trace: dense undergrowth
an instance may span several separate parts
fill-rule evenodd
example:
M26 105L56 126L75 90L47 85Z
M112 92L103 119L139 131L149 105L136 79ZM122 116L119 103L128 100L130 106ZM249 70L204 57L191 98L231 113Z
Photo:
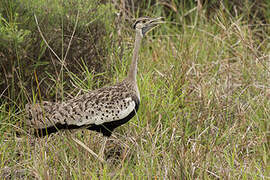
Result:
M103 3L76 0L68 1L52 0L30 1L24 0L18 1L0 0L0 11L0 142L0 176L9 179L25 178L50 179L110 179L142 178L187 179L270 179L270 110L269 21L269 3L262 1L254 3L247 1L242 4L237 1L224 1L212 3L205 2L201 7L193 1L150 1L144 4L138 1L115 3ZM128 123L118 128L109 139L105 151L106 163L100 162L85 146L98 153L104 138L100 135L86 130L62 131L44 138L37 138L31 135L23 125L25 104L42 100L61 101L90 90L122 80L125 76L132 54L134 33L131 27L132 19L139 16L165 16L166 23L153 31L144 39L140 53L138 80L141 97L141 104L138 114ZM76 143L75 139L80 140L86 146Z

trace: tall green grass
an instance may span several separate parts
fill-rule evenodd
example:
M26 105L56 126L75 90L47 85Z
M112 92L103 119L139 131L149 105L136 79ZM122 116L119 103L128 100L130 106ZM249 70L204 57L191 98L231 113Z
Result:
M70 62L78 65L75 72L72 66L59 65L54 72L45 68L57 62L53 56L43 56L50 52L42 40L38 41L41 48L36 58L30 60L37 63L31 66L25 66L25 62L13 73L27 74L13 80L14 84L20 84L21 90L8 89L15 95L9 96L0 92L1 101L0 112L0 176L7 179L29 178L44 179L155 179L265 179L270 178L269 135L270 124L269 117L270 112L269 93L269 49L268 26L261 24L250 24L244 11L237 15L232 15L228 9L219 8L208 18L203 12L189 11L195 4L174 6L178 12L170 11L165 23L147 36L143 41L140 53L138 80L141 97L141 104L137 115L128 123L116 129L106 146L105 155L106 163L103 163L85 148L75 142L74 138L78 139L94 152L99 152L103 139L102 135L85 130L62 131L47 137L39 138L33 137L23 125L24 120L24 103L43 99L64 100L86 91L119 81L125 77L132 54L134 33L124 20L111 14L110 18L103 18L112 5L99 5L96 19L101 19L106 30L104 35L109 45L103 47L104 54L97 53L89 59L82 57ZM68 22L75 28L76 13L68 20L64 18L73 5L63 1L50 1L41 1L26 5L37 8L32 9L43 22L40 26L49 43L61 59L65 58L67 36L71 31L65 28ZM87 10L90 6L90 1L77 1L80 11L76 32L85 39L85 28L92 32L86 18ZM149 3L151 9L141 11L145 14L153 16L166 15L163 4L153 6ZM33 18L29 23L25 39L31 30L32 36L41 38ZM59 30L55 31L45 24L54 22L52 18L61 15ZM52 12L52 16L44 17L42 13L45 6ZM46 81L40 88L45 87L47 91L38 92L38 86ZM16 52L22 52L26 46L20 46ZM40 66L44 67L46 73L41 75ZM22 54L18 53L16 63L22 58ZM9 26L3 26L6 32L10 33ZM53 42L58 35L61 41ZM30 80L30 89L25 83ZM57 33L53 38L47 35ZM94 69L99 67L102 63L101 70ZM23 68L28 68L28 72L24 72ZM119 11L118 6L112 11ZM6 52L2 46L1 53ZM93 47L100 48L98 43ZM185 13L179 11L184 9ZM20 95L20 100L16 99Z

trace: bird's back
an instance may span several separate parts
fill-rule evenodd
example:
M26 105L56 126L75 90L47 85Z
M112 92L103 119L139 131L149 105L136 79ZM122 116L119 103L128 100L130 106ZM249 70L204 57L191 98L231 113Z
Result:
M26 105L26 109L28 116L27 124L44 133L47 132L54 132L60 129L73 128L71 129L84 127L96 131L103 133L103 135L110 136L112 131L117 127L123 124L132 118L137 112L139 105L139 96L137 91L137 87L127 81L124 81L113 86L101 88L84 94L61 103L55 103L44 101L41 103L32 105L28 104Z

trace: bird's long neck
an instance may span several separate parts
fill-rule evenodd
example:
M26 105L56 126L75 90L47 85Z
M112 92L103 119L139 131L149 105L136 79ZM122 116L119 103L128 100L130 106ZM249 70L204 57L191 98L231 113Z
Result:
M129 69L128 76L127 78L131 81L136 83L137 66L137 64L139 53L140 46L142 38L142 37L139 32L136 32L135 42L134 47L133 55L131 64Z

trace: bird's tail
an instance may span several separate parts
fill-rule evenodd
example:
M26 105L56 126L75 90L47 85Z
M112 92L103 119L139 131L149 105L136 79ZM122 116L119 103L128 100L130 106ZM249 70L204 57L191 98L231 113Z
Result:
M60 110L61 108L61 104L44 101L45 102L34 104L35 105L30 104L26 104L25 108L26 112L26 125L30 126L31 130L33 130L34 134L37 136L43 136L49 134L54 133L61 129L77 129L82 127L76 125L70 124L69 125L66 121L67 116L64 112Z
M58 122L52 121L50 117L50 114L52 114L54 107L54 103L43 101L45 102L34 104L26 104L25 108L26 114L26 125L28 125L33 127L36 129L40 129L52 126L55 124L59 123Z

